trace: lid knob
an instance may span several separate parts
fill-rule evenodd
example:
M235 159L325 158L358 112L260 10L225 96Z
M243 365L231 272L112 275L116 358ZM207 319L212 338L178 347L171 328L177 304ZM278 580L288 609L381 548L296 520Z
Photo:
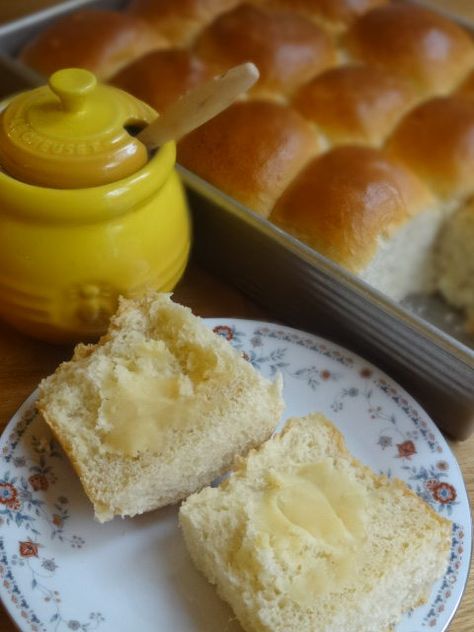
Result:
M59 97L64 111L74 113L78 113L83 111L85 107L87 98L97 85L97 81L95 75L84 69L75 68L60 70L51 75L49 82L49 86L54 93Z

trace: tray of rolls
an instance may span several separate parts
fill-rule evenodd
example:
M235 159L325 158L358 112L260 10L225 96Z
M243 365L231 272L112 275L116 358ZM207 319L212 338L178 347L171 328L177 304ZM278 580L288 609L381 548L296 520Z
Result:
M392 0L256 0L244 3L238 0L115 0L72 0L0 27L0 50L4 72L17 79L17 88L37 82L62 66L84 66L94 71L99 77L130 92L161 111L187 90L238 63L251 60L259 67L261 79L246 97L181 141L178 146L179 169L187 187L194 212L196 257L289 323L332 337L383 366L424 404L438 424L455 438L466 438L474 428L474 205L474 42L468 20L457 21L422 4ZM3 90L13 91L10 82L2 82Z

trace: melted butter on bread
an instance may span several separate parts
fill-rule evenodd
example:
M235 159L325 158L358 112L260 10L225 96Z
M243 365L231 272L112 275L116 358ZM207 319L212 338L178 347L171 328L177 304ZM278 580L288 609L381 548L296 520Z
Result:
M102 399L98 420L98 426L103 432L103 441L106 448L130 456L137 456L141 451L161 452L169 439L169 429L185 426L189 418L192 398L194 394L194 385L188 376L182 372L176 360L164 344L159 341L148 340L139 345L136 356L128 358L125 363L109 367L110 372L104 384L101 394Z
M267 486L256 509L256 528L269 536L268 543L278 556L298 558L300 573L293 577L288 586L288 595L301 605L311 603L316 595L322 595L331 592L340 592L354 577L358 564L360 552L360 543L366 538L365 509L369 501L367 491L352 477L342 470L337 468L331 458L320 462L301 465L292 473L269 473ZM311 550L316 542L319 550L315 556Z

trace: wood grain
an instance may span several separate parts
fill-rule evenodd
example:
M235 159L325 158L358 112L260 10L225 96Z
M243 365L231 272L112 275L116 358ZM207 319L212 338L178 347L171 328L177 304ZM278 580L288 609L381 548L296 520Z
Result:
M26 338L0 322L0 433L25 398L34 390L40 380L53 371L59 362L70 357L71 347L57 347ZM240 293L192 264L175 292L174 299L191 307L197 315L212 317L222 316L251 318L263 320L272 320L270 315L261 310ZM460 607L450 627L450 632L474 632L474 579L471 572L471 578ZM474 497L474 435L468 440L462 443L450 442L452 448L457 457L462 469L472 504ZM0 632L14 632L16 629L0 603Z

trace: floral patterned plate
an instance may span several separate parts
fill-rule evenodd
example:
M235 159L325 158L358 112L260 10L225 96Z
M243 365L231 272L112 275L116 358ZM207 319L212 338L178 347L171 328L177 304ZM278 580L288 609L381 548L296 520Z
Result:
M229 608L217 598L214 588L193 568L177 525L177 507L170 507L132 519L116 519L102 526L93 520L92 510L71 467L43 421L34 413L35 394L31 395L11 421L0 440L0 597L22 631L99 630L103 632L242 632ZM251 321L210 319L208 325L242 351L251 363L269 377L280 371L285 379L286 417L321 410L341 428L353 453L376 471L401 478L438 512L453 521L452 548L447 571L434 587L428 603L404 617L396 632L445 631L460 601L468 575L471 541L471 522L468 500L459 467L440 433L418 404L387 376L357 356L318 337L289 328Z

